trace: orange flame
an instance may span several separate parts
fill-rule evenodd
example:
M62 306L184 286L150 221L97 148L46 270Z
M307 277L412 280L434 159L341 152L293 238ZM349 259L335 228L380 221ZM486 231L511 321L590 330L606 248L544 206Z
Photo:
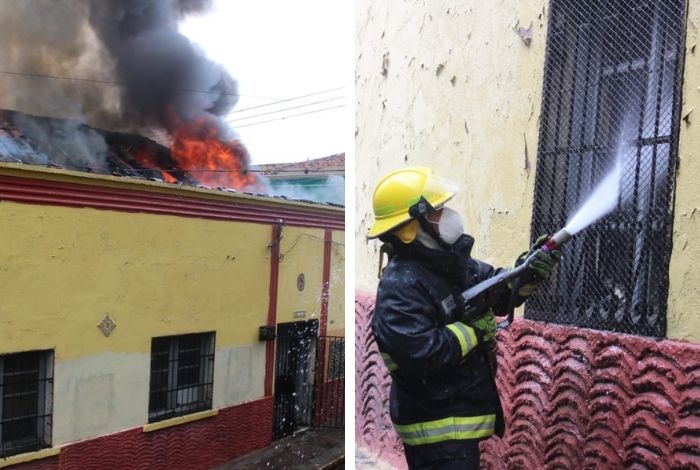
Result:
M158 165L153 154L147 150L137 150L134 154L135 159L140 163L146 168L153 169L158 169ZM168 183L177 183L177 178L176 178L166 171L160 170L162 176L164 181Z
M219 126L212 117L201 116L189 121L179 121L171 134L172 142L171 154L178 164L179 168L189 173L192 178L207 187L221 187L239 190L255 185L257 181L254 174L247 172L247 166L249 159L249 154L241 142L236 140L222 140Z

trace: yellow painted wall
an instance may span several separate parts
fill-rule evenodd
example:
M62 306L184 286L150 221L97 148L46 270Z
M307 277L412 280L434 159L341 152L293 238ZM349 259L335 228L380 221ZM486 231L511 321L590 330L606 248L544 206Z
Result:
M689 1L684 75L682 116L689 114L687 121L681 121L679 147L679 168L676 181L676 194L674 220L674 235L669 277L669 296L667 320L667 336L671 338L684 339L700 343L700 297L697 293L700 277L700 192L697 185L700 180L700 73L700 50L695 50L700 38L700 2Z
M19 203L0 200L0 284L2 288L0 342L0 354L24 350L55 348L58 361L106 351L119 352L150 352L150 337L200 331L217 331L217 347L257 344L258 326L265 324L268 312L271 225L162 215ZM279 321L291 321L292 310L306 310L319 316L323 258L323 229L284 227L280 253L286 255L280 267ZM0 164L0 173L10 175L149 191L230 201L240 204L250 202L273 208L300 206L312 212L342 214L342 209L276 201L191 188L173 188L166 185L28 167L20 170L7 164ZM96 326L109 313L118 326L106 339ZM296 295L296 274L303 271L306 275L306 291Z
M281 261L279 267L278 298L277 303L277 322L281 323L314 319L320 320L322 283L323 279L324 229L289 227L283 227L280 249ZM299 291L297 287L297 278L300 273L304 273L305 285L303 290ZM295 312L304 312L303 316L295 316Z
M356 133L356 243L357 289L367 292L375 291L379 243L364 238L371 223L371 195L377 179L388 171L405 166L426 165L461 183L461 190L451 206L462 213L466 231L476 236L474 255L498 266L510 263L513 257L527 246L531 218L549 1L541 0L522 2L446 1L419 2L358 0L356 10ZM681 125L679 149L680 169L677 178L673 249L670 270L667 337L700 342L700 297L695 292L700 280L700 207L697 186L700 175L700 48L693 52L700 38L700 3L690 1L688 15L682 115L691 114ZM514 30L516 26L528 27L532 22L532 43L526 46Z
M292 227L283 227L280 249L281 258L279 272L277 311L277 322L282 323L315 319L320 320L323 280L324 243L324 229L319 229ZM341 334L344 330L344 232L332 230L331 256L327 334ZM297 286L297 279L300 273L304 273L305 287L301 292Z
M135 427L147 422L151 337L205 331L216 331L215 406L226 406L262 397L264 376L264 345L257 340L257 327L265 323L268 309L270 226L160 215L29 204L0 201L0 283L3 294L0 303L0 354L35 349L55 350L53 445L57 445ZM105 337L96 326L108 313L118 325L109 337ZM231 369L237 369L236 381L245 388L236 387L229 378Z
M474 255L499 266L508 263L528 244L534 181L544 58L547 1L512 2L471 0L460 2L441 0L426 2L389 0L384 2L359 0L357 4L356 43L356 181L356 288L368 292L375 291L379 242L365 240L365 235L372 221L371 196L377 179L388 171L405 166L426 165L461 184L461 191L450 206L462 213L466 230L476 237ZM518 25L526 27L532 25L532 42L528 47L513 29Z
M345 248L344 231L333 231L332 235L331 256L331 260L329 284L328 323L327 330L327 334L331 336L345 336L345 330L344 326L345 320L344 309L345 295L344 297L345 285L345 275L344 271L345 263Z
M23 204L2 200L0 204L0 320L0 354L39 349L55 350L53 446L139 426L147 422L151 337L195 332L216 331L216 344L213 399L215 407L224 407L263 397L266 343L258 341L258 327L267 322L269 295L271 225L149 214L32 204ZM318 319L323 263L323 229L284 228L281 252L285 254L280 273L281 303L314 311ZM46 170L17 170L0 163L0 174L91 184L246 203L253 198L109 178ZM254 203L270 207L306 206L309 211L326 214L343 211L300 204L258 200ZM302 270L307 273L307 290L299 299L289 294L289 280L296 291L296 272ZM108 313L118 325L108 338L96 326Z
M217 345L249 344L257 341L257 326L266 319L269 281L269 226L148 214L21 204L4 201L0 203L0 283L3 287L0 315L5 327L0 330L0 352L55 347L57 361L109 350L116 352L150 352L150 337L188 332L217 330ZM115 319L118 328L106 339L96 326L107 313Z

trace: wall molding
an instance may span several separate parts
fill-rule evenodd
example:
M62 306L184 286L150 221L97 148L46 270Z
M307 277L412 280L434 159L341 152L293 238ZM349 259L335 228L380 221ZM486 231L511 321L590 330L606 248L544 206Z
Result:
M237 202L234 195L222 192L218 200L184 195L168 194L137 189L116 188L86 183L78 183L12 176L0 175L0 200L4 200L22 203L54 205L73 207L85 207L126 212L138 212L229 221L236 221L268 224L282 221L283 225L344 230L344 211L340 211L336 214L319 204L319 212L310 208L306 210L272 197L267 204L253 198L241 198ZM228 196L232 201L223 200Z

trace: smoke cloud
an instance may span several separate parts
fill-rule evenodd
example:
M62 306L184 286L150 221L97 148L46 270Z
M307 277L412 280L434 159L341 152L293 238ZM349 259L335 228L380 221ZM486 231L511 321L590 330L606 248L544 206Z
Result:
M222 66L209 60L204 52L178 31L178 22L189 15L205 13L212 5L211 0L0 0L0 29L3 39L0 55L0 81L0 109L18 110L26 115L12 113L13 123L32 144L27 146L19 139L0 139L0 151L7 157L35 163L55 163L67 168L107 170L109 150L102 133L83 124L102 129L146 136L168 145L173 159L190 180L212 187L243 189L323 202L344 203L343 178L333 176L322 185L300 189L292 185L273 186L263 178L247 171L249 154L220 118L237 103L237 83ZM157 158L149 158L142 162L147 169L156 164ZM216 168L210 173L200 171L207 168Z
M106 160L107 148L103 135L79 121L74 119L60 120L53 120L37 118L29 115L17 114L12 121L35 146L41 155L50 155L52 163L57 164L63 167L83 170L104 171L108 169Z
M43 78L39 75L63 77L88 77L92 79L110 81L113 77L113 62L97 38L88 21L89 5L88 0L0 0L0 30L3 34L0 50L0 71L14 74L0 74L0 108L17 110L31 114L64 118L69 117L87 120L100 125L115 121L114 114L120 109L118 88L95 83Z
M219 118L237 103L237 83L221 65L210 61L202 51L178 31L177 23L187 15L202 13L211 7L212 0L0 0L0 30L4 33L0 59L0 109L16 110L33 115L63 119L74 118L98 128L147 136L170 146L180 169L200 172L194 179L207 186L241 189L256 184L255 176L246 172L249 160L248 152ZM50 137L52 132L62 132L50 120L30 119L14 123L44 151L70 141ZM97 157L97 168L105 167L98 155L105 155L104 143L77 128L74 135L81 143L73 161L61 162L64 166L77 167L87 164L86 155L91 152ZM222 169L222 173L200 173L202 168Z
M211 0L0 0L0 29L3 33L3 46L0 50L0 71L12 73L0 75L0 108L16 110L36 115L81 119L96 127L129 132L163 129L171 132L175 121L188 120L204 115L219 116L231 109L236 103L237 83L224 68L206 58L205 54L176 29L178 21L188 15L202 13L211 7ZM41 76L85 78L89 81L46 78Z
M210 7L210 1L200 0L91 0L90 24L109 52L113 60L116 80L124 85L121 96L122 119L133 127L140 128L151 126L160 127L171 130L182 120L188 121L203 115L218 116L230 110L236 103L237 84L222 66L211 61L177 30L177 21L187 14L200 13Z
M341 205L345 205L345 181L343 177L338 175L330 175L324 180L312 183L309 186L297 185L290 183L279 184L268 188L266 192L271 195L282 196L289 198L324 203L331 203Z

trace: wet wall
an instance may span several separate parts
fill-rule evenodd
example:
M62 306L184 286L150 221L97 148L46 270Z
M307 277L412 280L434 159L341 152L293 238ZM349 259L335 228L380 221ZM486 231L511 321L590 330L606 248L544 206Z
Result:
M482 468L493 469L518 468L634 468L675 469L700 467L700 346L682 341L658 341L637 336L617 334L518 319L509 329L499 333L498 371L497 380L506 415L507 431L503 439L495 437L482 442ZM388 389L390 378L380 357L370 331L370 320L374 303L374 296L358 293L356 297L356 443L401 468L405 468L401 445L388 418Z

